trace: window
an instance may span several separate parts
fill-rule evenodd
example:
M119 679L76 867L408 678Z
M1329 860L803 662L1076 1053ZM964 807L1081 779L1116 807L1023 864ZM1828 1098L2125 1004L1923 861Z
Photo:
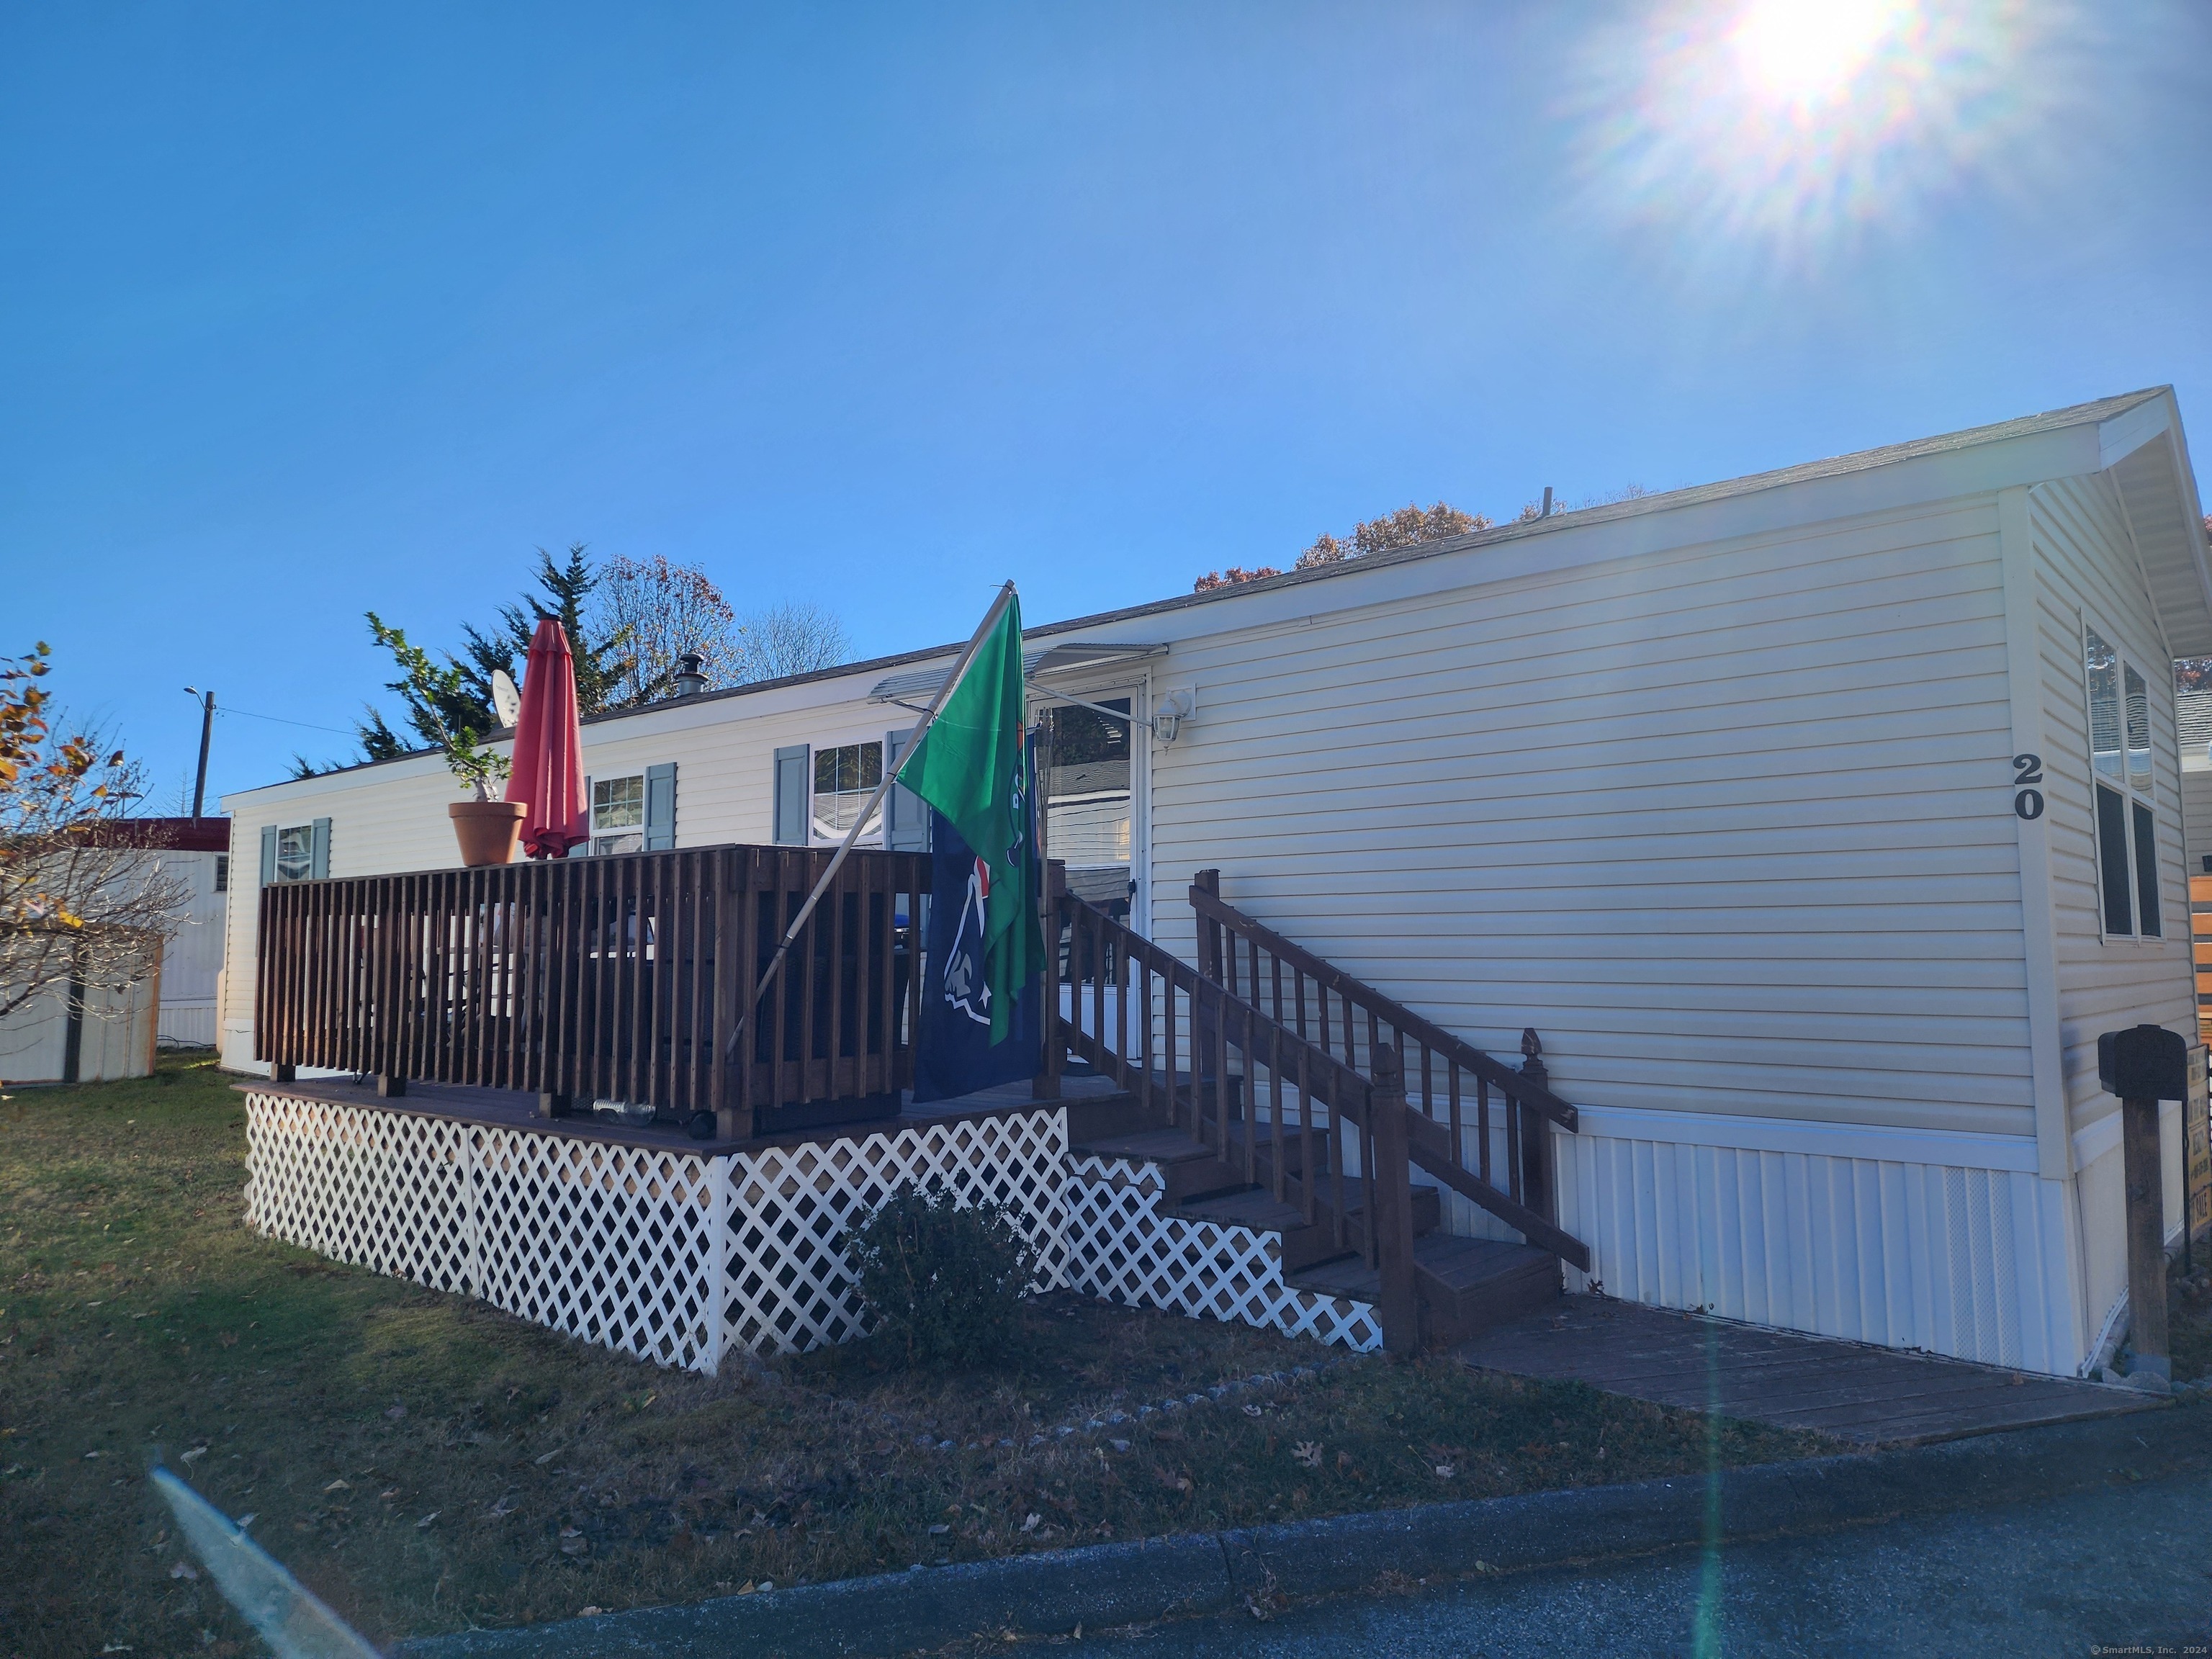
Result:
M313 831L311 824L279 827L277 834L276 879L280 882L297 882L312 878L313 872Z
M592 787L592 852L595 856L641 851L644 846L646 785L642 773L625 777L594 779Z
M2095 629L2085 629L2084 647L2087 692L2098 883L2104 933L2108 937L2156 939L2162 937L2162 908L2156 854L2155 800L2148 683Z
M259 833L259 881L263 885L324 878L328 876L332 820L324 817L308 823L289 825L263 824ZM218 866L227 886L227 860Z
M1040 783L1045 807L1045 855L1065 862L1070 890L1120 919L1128 916L1133 887L1130 698L1124 696L1101 702L1097 709L1070 704L1049 707L1040 713L1045 745ZM1124 716L1116 720L1100 708Z
M880 742L868 742L815 750L813 757L811 815L811 834L819 840L841 841L857 821L882 781L883 748Z
M228 888L229 859L227 854L217 854L215 858L213 890L217 893L226 893Z

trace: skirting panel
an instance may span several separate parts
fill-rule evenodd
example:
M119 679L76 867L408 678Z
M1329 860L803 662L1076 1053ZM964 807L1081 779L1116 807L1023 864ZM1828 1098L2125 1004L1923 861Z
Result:
M1165 1216L1159 1210L1164 1186L1158 1165L1087 1156L1069 1159L1066 1194L1071 1288L1105 1299L1276 1330L1367 1352L1381 1346L1380 1318L1372 1304L1294 1289L1281 1276L1279 1234Z
M1584 1135L1559 1136L1561 1225L1591 1246L1593 1265L1586 1280L1569 1270L1570 1290L1592 1285L1623 1299L1711 1312L1749 1322L2066 1376L2076 1371L2082 1339L2069 1266L2064 1184L2018 1171Z
M729 1346L757 1352L795 1352L850 1340L865 1333L865 1310L842 1243L846 1231L879 1205L900 1183L942 1184L964 1203L984 1198L1011 1204L1023 1214L1027 1238L1040 1254L1039 1287L1054 1288L1066 1284L1068 1255L1060 1189L1067 1144L1066 1109L1057 1108L824 1142L807 1142L727 1157L723 1334Z
M1069 1287L1115 1302L1259 1326L1366 1352L1380 1346L1380 1322L1372 1305L1296 1290L1282 1282L1278 1235L1163 1216L1159 1171L1149 1164L1071 1160L1063 1107L708 1157L259 1091L246 1095L248 1146L247 1221L259 1231L331 1257L444 1291L475 1295L526 1321L659 1363L714 1372L726 1350L795 1352L864 1335L867 1317L843 1243L848 1232L902 1184L945 1187L963 1203L989 1199L1012 1206L1039 1257L1038 1288Z
M438 1289L472 1294L528 1321L665 1364L711 1370L714 1168L721 1160L286 1096L248 1093L246 1221L259 1231L331 1257Z

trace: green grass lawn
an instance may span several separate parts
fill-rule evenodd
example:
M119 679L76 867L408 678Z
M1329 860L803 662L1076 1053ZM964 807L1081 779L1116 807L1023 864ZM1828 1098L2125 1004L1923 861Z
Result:
M372 1639L524 1621L1084 1542L1669 1474L1830 1449L1816 1439L1653 1407L1584 1389L1487 1379L1443 1359L1407 1365L1368 1358L1212 1404L1030 1446L1030 1437L1063 1423L1335 1354L1259 1332L1053 1296L1032 1303L1018 1358L981 1375L914 1375L860 1346L694 1377L580 1345L471 1302L327 1262L242 1227L243 1106L211 1061L170 1060L143 1081L12 1093L0 1117L0 1523L10 1569L0 1577L0 1652L23 1656L251 1652L256 1644L183 1553L146 1473L158 1459L183 1474Z

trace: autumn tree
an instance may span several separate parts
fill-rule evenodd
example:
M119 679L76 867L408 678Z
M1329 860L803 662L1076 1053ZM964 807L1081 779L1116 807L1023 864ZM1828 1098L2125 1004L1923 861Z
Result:
M0 1018L46 994L60 993L72 1009L91 1018L122 1014L126 1006L93 994L121 991L157 972L164 948L181 925L190 885L166 870L156 853L118 828L127 804L143 793L141 769L89 728L56 732L51 695L40 683L50 673L50 648L42 641L21 658L0 659Z
M739 684L819 672L848 660L852 651L844 626L833 613L818 605L806 603L787 603L748 613L740 619L742 642Z
M1483 514L1468 514L1440 501L1424 509L1414 504L1356 525L1348 538L1324 532L1297 559L1293 569L1306 570L1488 528L1492 521ZM1232 566L1225 572L1210 572L1194 583L1194 592L1204 592L1283 573L1273 566L1262 566L1250 569Z
M702 569L656 555L646 562L617 556L601 568L597 606L602 633L625 639L629 665L617 688L619 702L635 705L667 694L682 655L696 653L709 686L733 685L746 678L745 629L720 588Z

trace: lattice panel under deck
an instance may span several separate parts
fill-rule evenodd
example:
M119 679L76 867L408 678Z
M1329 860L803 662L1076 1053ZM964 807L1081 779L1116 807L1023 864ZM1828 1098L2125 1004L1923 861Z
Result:
M865 1333L866 1315L843 1246L843 1237L902 1182L945 1185L964 1202L988 1198L1015 1206L1040 1256L1039 1289L1066 1283L1068 1258L1060 1187L1067 1143L1065 1110L1054 1109L732 1154L728 1164L726 1279L724 1287L724 1341L729 1346L759 1352L797 1352L850 1340Z
M250 1092L246 1096L249 1173L246 1195L246 1220L259 1231L330 1257L442 1290L472 1291L478 1288L468 1170L470 1127L454 1121Z
M1165 1186L1158 1166L1134 1160L1070 1158L1064 1192L1071 1288L1127 1305L1141 1305L1276 1330L1367 1352L1381 1346L1380 1317L1372 1304L1292 1288L1282 1280L1279 1234L1166 1216L1159 1209Z
M713 1322L714 1193L721 1161L658 1149L628 1147L521 1130L484 1127L476 1129L472 1171L483 1296L495 1305L541 1325L668 1364L712 1371L714 1367Z

